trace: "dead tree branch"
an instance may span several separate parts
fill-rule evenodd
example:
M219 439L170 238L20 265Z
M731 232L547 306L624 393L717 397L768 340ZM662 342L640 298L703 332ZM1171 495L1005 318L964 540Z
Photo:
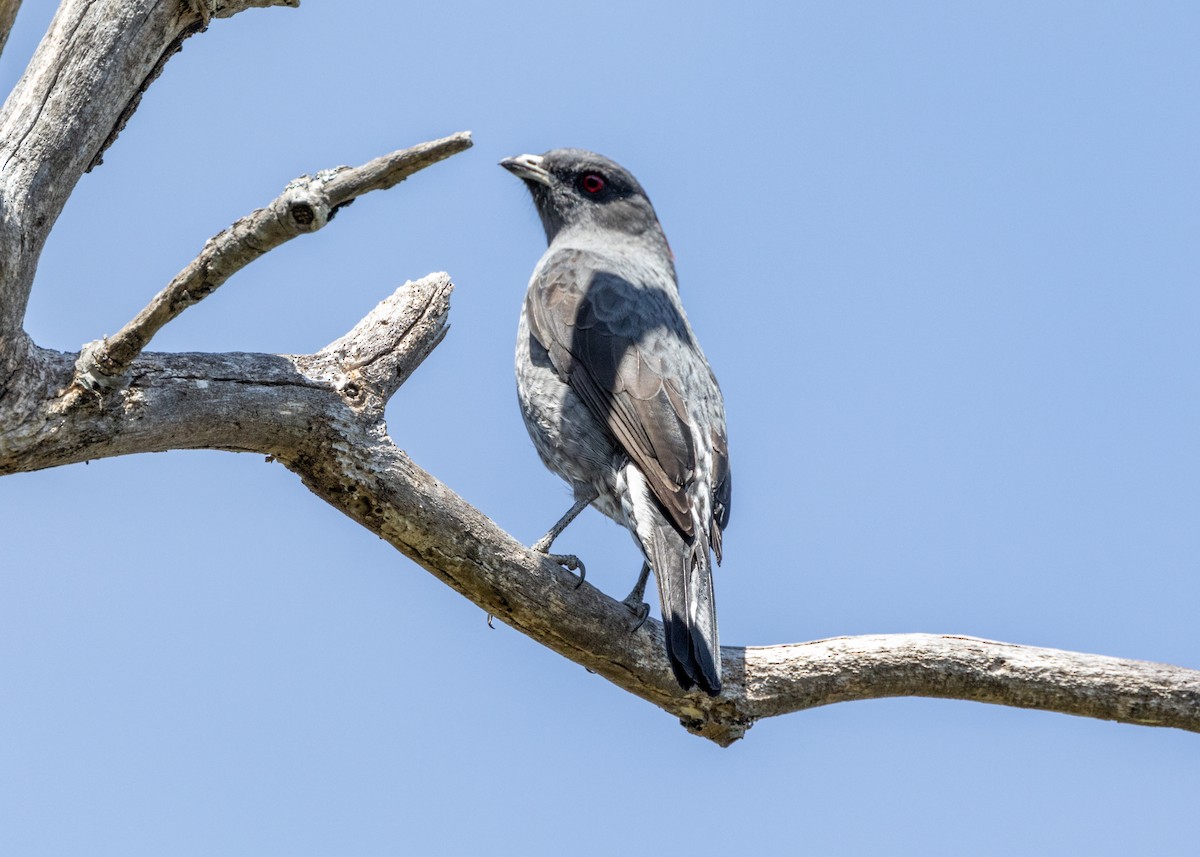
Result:
M464 132L391 153L355 168L341 167L294 179L279 196L266 207L254 211L207 241L199 256L186 266L140 313L113 336L85 344L76 368L76 381L89 390L114 387L136 357L165 324L212 293L238 271L271 250L300 235L315 232L326 225L340 206L347 205L368 192L391 188L414 173L471 146L470 133Z
M37 384L22 383L26 401L38 404L0 444L0 474L136 452L202 448L257 452L277 459L300 476L307 487L481 607L537 641L680 718L688 728L725 746L740 737L757 720L836 702L896 696L924 696L972 700L1200 732L1200 672L1177 667L951 636L895 635L844 638L772 647L722 649L727 687L718 699L678 691L664 657L661 625L652 620L632 633L627 609L590 585L575 588L576 578L540 554L532 553L407 457L391 440L381 419L385 402L445 334L451 286L446 275L433 275L396 291L344 337L313 355L294 357L254 354L144 354L133 364L128 385L102 396L63 397L73 372L71 355L34 349Z
M2 53L21 5L21 0L0 0L0 53Z
M411 172L470 145L464 134L295 182L275 202L210 239L199 256L119 334L78 357L35 346L23 330L24 311L44 240L78 180L114 139L142 93L186 36L250 6L297 5L289 0L65 0L29 67L0 114L0 476L104 457L176 449L210 449L257 452L285 464L313 492L479 606L533 639L681 719L690 730L726 746L759 719L842 701L897 696L957 698L1200 732L1200 672L1178 667L948 636L906 635L856 637L760 648L723 647L725 690L715 699L679 691L664 657L661 623L650 621L633 631L626 607L526 548L407 457L390 438L383 420L385 403L446 334L451 282L440 273L405 285L334 343L312 355L144 353L154 331L254 259L298 234L320 228L342 204L370 190L391 187ZM0 2L0 27L17 4Z
M146 89L187 37L201 30L205 21L193 5L177 0L63 0L26 70L0 109L0 264L0 380L14 373L29 344L21 329L37 263L46 238L82 175L114 140ZM296 6L299 0L203 0L215 17L228 17L253 6Z

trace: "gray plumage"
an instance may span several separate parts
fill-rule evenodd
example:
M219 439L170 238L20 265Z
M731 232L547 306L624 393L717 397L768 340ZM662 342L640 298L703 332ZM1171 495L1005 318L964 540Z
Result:
M695 338L681 304L671 253L649 198L631 174L607 158L582 150L558 149L541 156L522 155L500 163L523 180L533 196L549 245L530 281L520 319L516 357L517 392L527 429L543 462L572 485L577 504L536 547L547 552L552 541L587 502L630 530L654 573L660 597L669 659L679 685L716 695L721 687L719 645L712 584L711 555L721 560L722 532L729 518L731 486L723 400L715 378Z

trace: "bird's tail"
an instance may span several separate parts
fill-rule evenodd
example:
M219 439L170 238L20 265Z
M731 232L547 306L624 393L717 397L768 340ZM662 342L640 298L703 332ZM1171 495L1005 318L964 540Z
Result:
M668 657L677 680L684 690L697 686L711 696L716 696L721 690L721 664L712 580L712 565L707 533L700 530L690 544L660 512L651 524L648 557L655 576L660 598Z

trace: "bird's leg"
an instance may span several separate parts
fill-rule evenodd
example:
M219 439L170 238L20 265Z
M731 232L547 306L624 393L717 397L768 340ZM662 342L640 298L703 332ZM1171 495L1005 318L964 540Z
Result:
M638 579L633 589L622 602L634 615L638 620L636 625L631 629L631 633L636 632L645 622L649 613L649 605L644 600L644 593L651 568L648 562L643 563Z
M567 527L599 494L593 488L582 495L578 495L574 504L547 533L532 546L532 550L542 553L548 553L550 548L554 541Z
M570 570L579 572L579 582L577 586L582 584L586 576L585 566L579 558L573 555L565 554L551 554L549 550L554 541L579 514L599 495L595 489L589 489L581 495L577 493L575 503L545 535L532 545L532 550L546 555L555 562Z

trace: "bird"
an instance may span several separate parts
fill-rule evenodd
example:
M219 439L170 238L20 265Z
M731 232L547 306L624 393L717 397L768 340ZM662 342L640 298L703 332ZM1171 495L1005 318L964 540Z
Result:
M653 570L660 601L668 660L679 687L717 696L721 689L721 664L711 561L722 562L722 534L729 521L732 487L724 403L721 390L683 309L672 252L647 193L629 171L602 155L580 149L565 148L503 159L499 164L521 179L531 194L549 245L532 273L520 315L515 364L518 400L526 428L543 463L573 488L573 507L532 547L573 570L585 571L577 557L549 553L554 540L589 505L630 531L645 560L626 603L642 624L650 607L642 602L648 575Z

